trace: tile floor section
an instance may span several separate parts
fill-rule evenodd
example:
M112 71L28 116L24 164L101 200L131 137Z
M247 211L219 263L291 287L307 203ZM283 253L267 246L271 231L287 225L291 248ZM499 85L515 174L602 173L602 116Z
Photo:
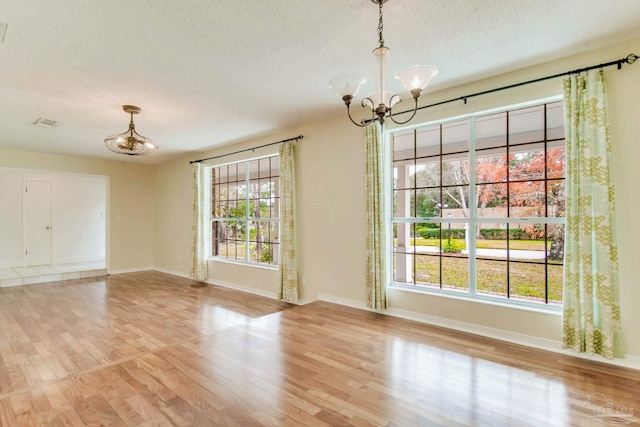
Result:
M61 264L25 267L7 268L0 269L0 288L10 287L65 280L103 276L107 274L106 266L104 261L69 263Z

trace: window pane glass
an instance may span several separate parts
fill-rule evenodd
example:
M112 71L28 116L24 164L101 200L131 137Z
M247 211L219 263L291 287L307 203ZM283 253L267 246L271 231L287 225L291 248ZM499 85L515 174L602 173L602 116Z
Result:
M409 217L413 216L414 208L414 198L413 196L414 190L395 190L394 193L394 217Z
M507 184L485 184L476 186L477 198L477 215L481 218L499 218L507 216Z
M415 182L417 188L426 187L432 187L440 185L440 163L435 161L423 162L418 162L415 167L415 173L411 175Z
M510 298L530 300L541 302L545 302L545 267L544 263L515 262L509 262L510 289Z
M464 158L454 155L443 156L442 161L442 185L469 185L470 170L470 166L468 158L468 155L465 154Z
M552 181L548 181L547 188L547 217L566 217L566 205L565 184L565 180L554 180Z
M245 169L244 165L233 164L231 165L227 165L225 168L227 175L227 182L232 182L234 183L240 180L244 180L244 169Z
M275 257L274 250L277 250L277 246L276 231L278 224L269 222L249 222L249 239L250 245L249 250L250 260L256 262L260 263L275 264Z
M393 281L400 283L413 283L412 270L413 272L413 255L408 254L400 252L396 252L398 253L394 253L394 260Z
M260 159L259 162L259 167L258 176L261 178L267 178L271 176L271 158L266 158L264 159Z
M456 289L468 291L469 286L468 267L468 257L459 252L457 253L448 253L452 256L442 256L442 284L443 288Z
M492 147L497 147L506 146L506 132L507 128L506 123L506 112L478 117L476 120L476 149L484 149Z
M544 105L543 105L514 110L509 112L508 120L509 132L509 144L511 145L529 142L540 141L544 140L545 127L544 120Z
M440 188L435 188L433 189L421 189L416 191L416 216L424 218L429 217L438 217L440 214Z
M509 255L510 259L540 262L544 262L546 254L545 241L545 224L535 223L521 223L517 224L509 224Z
M525 181L539 179L544 179L545 169L545 161L544 144L532 144L519 147L516 152L510 151L509 158L509 181Z
M476 264L476 289L479 294L501 297L507 297L507 263L503 261L494 261L482 259L477 259Z
M442 125L442 154L468 152L469 148L469 119L448 123Z
M405 164L399 164L394 170L394 174L395 188L402 189L414 188L414 179L415 169L413 166L413 162Z
M280 175L279 170L280 172L280 161L279 156L274 156L272 157L271 158L271 177L279 177Z
M418 284L440 287L440 259L439 255L423 255L415 255L416 271L415 283Z
M565 235L565 224L547 224L547 234L548 246L547 259L548 263L562 266L564 257Z
M445 217L449 214L454 215L458 217L468 217L469 197L469 186L456 186L454 187L443 187L443 205L443 212L441 216ZM446 213L444 210L448 210Z
M438 125L418 129L416 132L416 153L415 157L419 159L422 158L437 158L440 154L440 126Z
M503 224L480 223L478 225L479 229L476 230L476 254L477 258L492 260L500 259L502 260L506 260L508 255L507 248L507 233L506 226Z
M563 271L563 266L555 264L548 264L547 270L548 280L548 299L549 303L553 303L557 304L562 302Z
M565 147L555 148L548 149L547 154L547 178L551 179L554 178L563 178L565 175Z
M239 259L244 259L244 251L246 247L245 240L245 226L244 222L238 221L220 221L217 230L217 239L214 239L213 243L214 247L214 253L217 250L219 256L228 258ZM214 227L214 238L216 231Z
M563 139L565 136L564 110L563 101L547 104L547 139Z
M393 135L393 160L400 160L411 159L415 157L414 143L414 131L409 132L397 133Z
M506 153L506 149L499 149L497 150L493 150L490 154L487 152L480 152L477 154L476 169L476 183L489 183L506 182L507 166Z
M509 189L510 217L543 217L545 214L545 187L543 181L530 181L526 182L510 183Z

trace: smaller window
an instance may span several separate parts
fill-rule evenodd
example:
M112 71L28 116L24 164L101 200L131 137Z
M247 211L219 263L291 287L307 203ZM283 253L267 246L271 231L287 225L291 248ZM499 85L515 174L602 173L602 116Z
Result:
M211 256L223 259L270 265L277 265L279 257L279 156L269 156L211 168L211 210L212 214L211 247Z

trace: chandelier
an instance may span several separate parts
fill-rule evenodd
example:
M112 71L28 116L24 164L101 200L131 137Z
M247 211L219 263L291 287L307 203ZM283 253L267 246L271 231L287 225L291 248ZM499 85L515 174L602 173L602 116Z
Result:
M107 137L104 141L107 148L112 151L119 154L134 155L143 155L148 154L159 148L152 142L152 140L139 134L135 130L135 126L133 120L133 114L138 114L141 110L139 107L131 105L123 105L123 110L131 115L131 119L129 125L129 129L125 132Z
M390 49L384 45L383 30L383 4L388 0L370 0L379 6L379 22L378 26L379 46L372 51L376 62L375 81L376 93L363 99L361 103L362 107L370 109L372 114L370 119L365 119L358 123L353 120L350 110L351 102L366 79L360 76L352 74L345 74L335 77L329 82L328 87L339 95L343 100L347 108L347 112L351 122L358 126L363 127L375 121L383 123L386 118L390 118L395 124L404 124L409 122L416 114L418 107L418 100L423 90L438 72L437 68L433 66L412 66L398 71L395 76L411 94L414 100L414 107L410 118L402 122L396 121L392 114L392 107L400 101L400 95L387 92L386 87L387 68L386 57Z

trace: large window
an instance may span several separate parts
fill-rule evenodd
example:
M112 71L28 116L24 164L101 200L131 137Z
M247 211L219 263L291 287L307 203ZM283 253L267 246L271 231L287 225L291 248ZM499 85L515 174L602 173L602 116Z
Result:
M467 294L478 298L495 298L533 303L560 304L562 300L562 265L564 249L565 181L565 149L563 103L560 101L427 125L392 133L393 195L392 219L393 241L393 280L395 284Z
M212 214L211 255L223 259L271 265L278 265L279 249L279 156L268 157L229 164L211 168L211 190Z

